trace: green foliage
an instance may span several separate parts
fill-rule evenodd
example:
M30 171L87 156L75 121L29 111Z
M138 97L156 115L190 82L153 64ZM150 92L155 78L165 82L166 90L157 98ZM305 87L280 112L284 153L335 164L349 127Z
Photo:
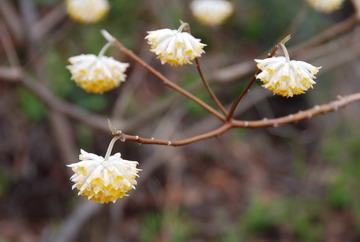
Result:
M324 158L329 162L335 163L339 161L340 161L342 149L343 149L342 146L339 146L339 141L337 137L335 136L331 137L328 137L328 138L324 140L324 146L323 150Z
M90 148L92 144L93 138L93 129L83 124L79 123L80 124L77 124L75 129L76 133L76 135L78 138L81 145L82 149L86 150L90 150L87 148Z
M279 225L282 220L284 219L287 214L288 210L288 206L286 200L281 200L281 199L274 201L268 202L264 201L258 197L256 195L251 201L244 213L241 217L241 227L245 233L255 233L253 234L259 233L264 230L271 226L275 226Z
M11 180L10 179L9 175L5 173L0 171L0 198L5 195L10 187Z
M154 213L149 213L144 216L141 227L140 228L140 241L143 242L149 242L156 241L156 238L160 231L161 225L161 218L160 214Z
M196 232L196 228L195 224L191 221L189 217L187 217L185 213L181 212L180 213L176 213L168 212L166 215L168 223L167 224L168 228L171 233L170 237L170 241L177 242L184 242L189 241L189 238Z
M75 83L71 80L71 76L69 71L68 71L64 65L68 61L64 57L58 50L54 48L50 48L47 53L46 60L46 69L48 74L51 79L50 81L51 81L54 90L57 95L63 98L67 97L75 87Z
M337 177L335 181L329 184L328 189L327 196L326 198L328 202L332 207L337 208L344 208L348 206L351 202L352 198L351 191L348 186L348 185L345 178L344 180L344 177Z
M321 241L322 232L322 228L320 224L315 221L314 218L316 211L309 211L307 207L303 207L293 212L297 213L292 217L292 226L296 236L301 240L298 241L310 242L314 242Z
M185 104L189 114L190 115L196 118L200 118L205 116L209 113L205 109L193 101L189 99L186 99ZM196 93L196 95L199 99L204 100L208 100L208 94L206 90L201 90ZM212 106L215 107L215 105ZM209 101L208 103L210 103Z
M75 102L81 107L90 111L97 112L103 111L108 105L108 96L104 94L89 94L84 91L81 90L78 92L78 96L76 98Z
M239 236L238 231L234 228L229 228L221 238L219 241L226 242L238 242L242 241L241 237Z
M263 230L267 227L271 225L272 221L271 220L271 209L269 209L269 205L266 204L256 199L250 203L244 214L241 219L242 221L242 226L245 230L246 231L252 233L257 233Z
M17 87L17 91L19 106L21 110L30 120L39 121L45 117L46 115L46 108L42 101L36 96L32 93L26 89L22 87Z
M144 218L142 224L140 228L140 242L146 242L155 241L160 236L168 236L169 241L174 242L182 242L189 241L190 237L197 231L196 227L187 215L181 212L180 213L166 212L166 211L162 214L152 213L147 214ZM166 235L160 235L162 230L166 230Z

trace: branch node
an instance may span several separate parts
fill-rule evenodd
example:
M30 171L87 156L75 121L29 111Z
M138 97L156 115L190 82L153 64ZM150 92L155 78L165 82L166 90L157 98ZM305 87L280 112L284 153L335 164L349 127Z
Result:
M172 142L170 141L168 141L167 145L170 146L172 145Z
M249 122L247 121L245 121L244 124L245 127L248 127L249 126Z
M125 134L124 136L120 130L121 134L120 133L119 138L121 142L125 142L126 140Z
M317 105L313 108L318 111L319 109L320 111L320 106L318 105Z
M331 105L333 110L336 111L340 108L339 107L337 102L333 102Z

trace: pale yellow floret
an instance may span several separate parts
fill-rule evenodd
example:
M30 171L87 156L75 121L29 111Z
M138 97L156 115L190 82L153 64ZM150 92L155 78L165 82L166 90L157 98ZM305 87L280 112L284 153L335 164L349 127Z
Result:
M327 13L333 12L334 11L340 8L344 0L307 0L310 6L317 10Z
M66 0L66 6L68 15L75 21L82 23L90 24L91 23L95 23L101 21L107 14L110 8L109 4L107 0Z
M263 60L256 60L258 68L263 71L256 76L264 83L263 86L275 94L287 97L292 97L293 95L297 95L305 93L308 89L313 87L315 76L321 67L315 67L305 62L292 60L291 61L282 56L278 57L267 58Z
M193 0L190 5L192 13L196 18L197 19L204 24L212 26L220 25L221 24L231 15L233 11L233 7L232 3L224 0Z
M191 34L177 30L162 29L160 30L152 31L148 31L146 38L151 48L150 51L155 53L160 60L161 60L162 64L167 63L173 66L177 66L187 64L191 64L191 61L200 56L204 52L203 48L207 45L201 43L199 39L194 38Z
M105 160L104 158L81 150L80 162L69 165L75 173L70 179L75 183L73 187L79 190L78 194L83 196L90 200L100 203L114 202L118 199L124 197L128 191L135 188L137 174L140 170L135 167L139 164L134 161L130 161L122 159L119 153L112 156Z
M125 72L129 64L120 62L115 60L111 57L90 55L82 55L69 58L70 65L66 67L71 71L72 78L77 84L79 86L88 92L93 93L102 93L110 90L116 87L123 81L125 81L126 76L124 72Z

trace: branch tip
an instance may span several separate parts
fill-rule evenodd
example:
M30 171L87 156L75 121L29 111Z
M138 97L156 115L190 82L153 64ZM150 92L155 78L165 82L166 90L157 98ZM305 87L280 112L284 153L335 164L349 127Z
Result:
M290 40L291 38L291 34L288 35L281 40L279 44L284 44Z
M114 136L119 135L119 131L122 132L116 128L111 122L109 118L108 120L108 127L111 132L112 135Z
M103 36L108 42L112 42L115 41L115 38L107 31L103 29L103 30L100 31Z

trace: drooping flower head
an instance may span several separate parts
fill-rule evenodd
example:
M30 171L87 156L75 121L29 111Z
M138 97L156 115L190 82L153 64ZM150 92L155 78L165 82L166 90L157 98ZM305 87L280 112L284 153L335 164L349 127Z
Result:
M307 0L310 6L319 11L326 12L324 13L329 13L334 11L340 8L344 0Z
M294 95L302 94L310 88L312 88L314 83L315 75L321 67L315 67L308 63L302 61L290 60L288 53L283 43L280 44L284 52L285 56L274 57L268 58L261 60L256 58L257 66L262 72L256 76L265 84L262 86L274 92L275 94L287 97L291 97Z
M125 81L126 77L125 72L129 64L120 62L116 60L111 57L104 56L101 52L98 56L91 54L84 54L76 56L69 58L70 65L66 67L71 71L72 78L77 84L79 86L88 92L93 93L102 93L112 89L118 86L121 82Z
M111 149L114 141L114 138L109 146L108 152L105 158L91 153L87 153L82 149L79 157L80 162L68 165L72 169L75 174L70 179L74 182L73 189L76 188L79 190L78 194L83 196L90 200L100 203L114 202L118 199L124 197L128 191L135 188L137 174L140 170L136 168L139 162L126 160L121 158L120 152L110 156Z
M183 23L178 30L164 29L153 31L148 31L148 35L144 38L148 40L148 43L151 47L151 51L155 53L158 57L161 60L162 64L167 63L173 66L177 66L187 64L191 64L191 61L196 58L201 56L204 52L203 48L207 45L201 43L200 40L195 38L190 34L186 32L182 32L183 28L188 24Z
M101 20L106 16L110 8L109 4L107 0L66 0L66 5L68 14L73 20L78 22L87 24L99 22Z
M198 20L204 24L212 26L220 25L221 24L231 15L233 11L233 7L232 3L229 2L224 0L193 0L190 5L192 13Z

